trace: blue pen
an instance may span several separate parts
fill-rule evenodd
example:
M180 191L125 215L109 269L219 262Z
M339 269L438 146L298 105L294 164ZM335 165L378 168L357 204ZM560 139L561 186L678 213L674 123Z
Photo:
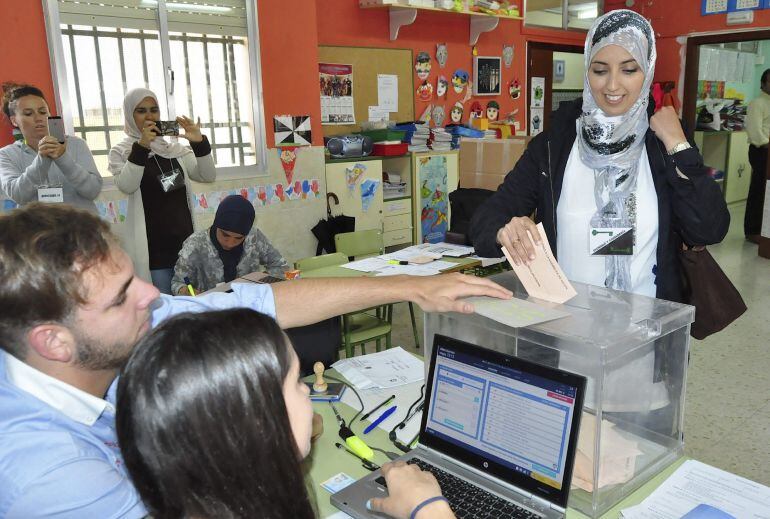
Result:
M392 414L396 411L397 407L394 405L386 410L365 429L363 434L367 434L373 430L381 423L385 420Z

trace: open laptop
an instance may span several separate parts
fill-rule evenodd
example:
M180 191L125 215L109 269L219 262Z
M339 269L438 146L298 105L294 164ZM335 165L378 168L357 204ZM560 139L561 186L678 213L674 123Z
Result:
M416 448L399 459L431 471L437 478L457 517L526 518L530 517L561 518L565 515L575 456L586 382L585 377L537 364L462 341L435 334L426 387L426 405ZM368 498L385 496L387 491L382 473L378 470L331 496L331 504L356 518L379 518L384 516L365 510Z

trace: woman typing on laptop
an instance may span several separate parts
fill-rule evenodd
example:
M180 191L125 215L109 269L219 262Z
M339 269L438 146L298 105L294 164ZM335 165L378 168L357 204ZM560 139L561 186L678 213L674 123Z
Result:
M163 323L137 345L119 382L116 425L126 467L152 517L315 518L300 463L310 452L313 433L313 413L306 384L300 378L298 359L286 336L272 318L247 309L180 315ZM399 461L382 467L390 497L369 500L368 509L400 518L454 518L453 514L433 475Z

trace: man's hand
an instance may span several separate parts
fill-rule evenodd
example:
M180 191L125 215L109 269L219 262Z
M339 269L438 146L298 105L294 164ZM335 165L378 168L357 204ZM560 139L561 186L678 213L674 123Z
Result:
M312 425L311 441L314 442L322 435L324 430L323 421L323 417L318 413L314 412L313 416Z
M408 300L418 304L425 312L446 312L473 313L474 309L472 304L461 299L466 297L479 296L487 296L502 299L509 299L513 296L512 292L487 279L455 273L424 277L416 277L408 276L400 281L405 284L405 294L409 294Z
M513 217L506 225L498 230L497 235L497 242L507 250L516 265L526 264L535 259L536 249L534 247L540 244L541 238L536 225L529 217Z
M409 518L413 510L424 501L433 497L442 495L439 484L431 473L423 471L415 465L409 465L402 461L382 465L382 473L386 481L389 495L387 498L373 498L368 501L367 506L370 510L388 515L398 519ZM427 517L439 519L455 517L446 501L441 500L430 503L420 510L417 515L418 518Z

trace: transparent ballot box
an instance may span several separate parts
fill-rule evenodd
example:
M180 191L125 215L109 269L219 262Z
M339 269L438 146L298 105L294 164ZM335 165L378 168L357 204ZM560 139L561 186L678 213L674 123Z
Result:
M577 295L562 305L540 302L570 315L562 318L521 328L514 328L477 314L437 313L425 314L425 343L428 356L437 333L582 375L588 380L569 502L569 506L591 517L598 517L683 455L683 415L690 326L694 318L695 307L574 282ZM527 294L511 271L489 278L514 291L514 296L526 300Z

